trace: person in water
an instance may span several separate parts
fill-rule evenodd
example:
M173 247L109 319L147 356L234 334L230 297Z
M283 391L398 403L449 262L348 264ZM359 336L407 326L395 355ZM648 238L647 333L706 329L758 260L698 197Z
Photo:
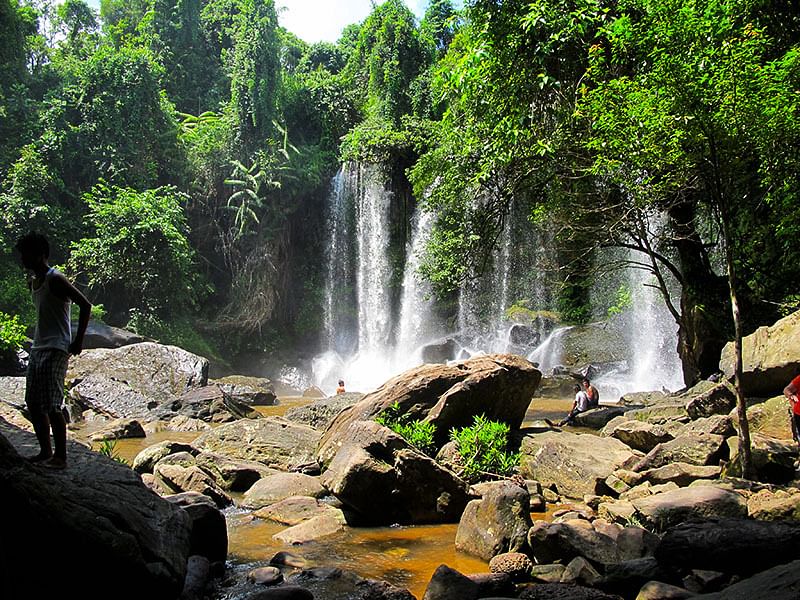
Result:
M81 292L59 271L49 266L49 241L41 234L31 233L20 239L15 246L23 266L33 274L28 282L37 316L36 326L27 369L25 399L40 448L38 455L30 457L30 461L52 468L63 469L67 465L66 446L66 420L63 413L64 385L69 355L80 355L92 305ZM73 301L79 308L79 319L75 339L71 338L70 315L70 306ZM53 445L49 438L52 429Z
M343 379L338 381L338 386L336 389L336 395L345 393L345 387Z

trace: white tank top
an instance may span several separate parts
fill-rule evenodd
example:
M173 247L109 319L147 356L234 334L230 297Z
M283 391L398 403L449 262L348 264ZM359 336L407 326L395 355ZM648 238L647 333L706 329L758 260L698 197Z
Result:
M71 300L57 297L50 288L51 279L57 272L54 268L50 268L46 274L42 283L38 288L32 290L33 300L37 314L37 322L32 347L33 349L54 348L67 352L71 341L70 318L70 310Z

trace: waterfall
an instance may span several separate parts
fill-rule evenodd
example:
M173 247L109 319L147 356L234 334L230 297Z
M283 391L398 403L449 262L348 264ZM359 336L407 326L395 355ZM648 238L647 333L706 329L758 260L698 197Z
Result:
M403 362L403 358L412 356L422 343L432 341L443 334L434 314L432 292L429 284L419 278L419 270L422 254L431 232L434 220L433 214L417 209L412 220L412 230L411 239L408 244L406 256L407 258L404 272L396 353L398 362Z

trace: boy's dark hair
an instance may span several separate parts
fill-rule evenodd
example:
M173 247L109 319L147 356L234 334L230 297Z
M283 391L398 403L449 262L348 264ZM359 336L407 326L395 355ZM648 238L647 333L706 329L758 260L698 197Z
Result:
M33 232L27 234L18 240L15 246L21 253L36 254L43 254L45 258L49 258L50 248L49 243L46 237L40 234Z

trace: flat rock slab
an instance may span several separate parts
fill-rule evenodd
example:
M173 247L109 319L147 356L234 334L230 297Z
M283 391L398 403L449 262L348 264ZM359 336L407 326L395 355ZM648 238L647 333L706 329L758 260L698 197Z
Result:
M540 434L528 434L523 439L520 450L521 456L520 473L523 477L538 480L545 488L555 484L560 494L572 498L581 498L585 495L603 493L606 478L617 469L629 466L639 460L630 447L616 439L599 437L595 435L548 431Z
M683 488L632 500L638 518L647 525L662 531L692 518L706 519L716 517L745 517L747 513L747 503L740 494L712 486L698 486L687 488Z

